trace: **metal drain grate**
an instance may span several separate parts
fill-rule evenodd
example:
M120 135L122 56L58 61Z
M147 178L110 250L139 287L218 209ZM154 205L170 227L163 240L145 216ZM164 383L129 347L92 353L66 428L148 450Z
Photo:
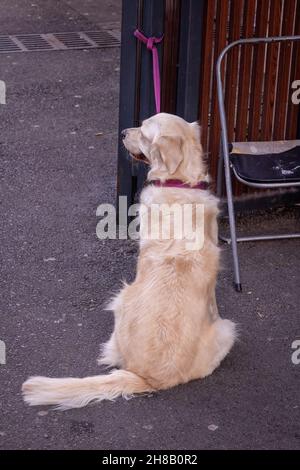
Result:
M0 53L23 52L59 50L73 50L118 47L120 46L120 41L112 34L108 31L100 31L70 32L39 34L0 35Z
M41 36L43 35L36 34L32 34L30 35L18 35L14 38L17 44L21 47L23 51L28 50L26 51L43 50L51 50L52 48L50 44Z
M0 52L17 52L20 50L18 45L8 36L1 36L0 39Z

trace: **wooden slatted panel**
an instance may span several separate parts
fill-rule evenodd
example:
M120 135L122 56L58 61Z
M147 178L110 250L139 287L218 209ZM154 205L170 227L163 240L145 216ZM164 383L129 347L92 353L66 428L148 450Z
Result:
M277 88L276 103L274 117L274 140L280 140L285 138L286 134L286 122L288 106L288 102L290 99L290 79L292 52L292 43L284 43L280 45L280 55L278 67L279 71L279 78ZM294 0L287 0L284 5L282 31L282 35L290 35L294 33L295 11L297 2Z
M211 97L210 93L213 74L212 65L213 37L214 21L216 4L216 0L207 0L205 6L206 10L204 16L203 46L202 56L203 58L200 76L200 90L199 94L200 98L199 113L199 119L202 129L202 143L205 153L208 153L209 124L210 102Z
M289 98L292 79L300 79L300 44L293 46L280 46L276 43L271 45L242 46L230 52L225 63L226 72L225 91L225 105L227 113L229 140L243 141L250 140L270 140L274 138L296 138L298 106L291 105ZM203 128L202 137L204 148L209 155L211 175L215 180L220 140L220 125L216 92L215 66L218 55L227 43L239 38L241 25L241 37L264 37L268 36L300 34L300 0L233 0L229 1L215 0L207 0L206 5L206 16L203 40L204 46L201 76L199 116ZM249 192L249 189L234 182L234 191L236 195L242 192ZM297 15L295 19L295 8Z
M291 99L292 91L290 86L290 96L288 107L287 115L286 136L287 139L294 139L296 136L296 132L297 122L299 114L299 106L293 104ZM293 43L292 57L291 72L290 85L291 85L294 80L300 80L300 41ZM300 35L300 0L298 0L296 7L296 15L295 22L294 35Z

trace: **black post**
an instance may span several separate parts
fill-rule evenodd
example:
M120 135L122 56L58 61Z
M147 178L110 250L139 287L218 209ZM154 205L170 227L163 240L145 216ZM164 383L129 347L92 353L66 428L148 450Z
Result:
M127 196L128 200L128 205L132 203L134 192L132 177L132 164L124 147L120 138L120 133L123 128L135 127L137 118L135 106L136 96L137 55L137 51L136 40L133 34L138 23L138 12L139 0L123 0L122 5L122 23L121 46L120 86L119 111L119 130L118 153L117 196ZM119 207L118 200L117 201L117 208Z
M203 17L205 0L184 0L181 10L180 35L179 63L177 93L177 102L176 113L188 121L194 121L198 119L199 103L199 94L200 74L202 47L202 33Z
M156 113L153 83L152 53L147 49L146 45L142 45L141 56L140 83L136 85L140 87L139 118L140 122ZM148 37L152 36L161 37L163 33L164 17L164 1L160 0L142 0L142 17L141 28L144 34ZM140 190L144 183L148 169L146 165L142 163L135 163L133 170L137 180L136 191ZM161 60L162 42L158 46L158 50L160 66L160 70L162 70L162 65Z
M122 9L121 63L120 86L119 132L125 128L137 126L144 119L156 113L153 86L152 54L145 45L138 42L133 34L137 26L147 37L152 36L160 37L163 33L164 13L164 0L123 0ZM117 196L127 196L128 205L134 202L135 193L143 186L148 168L144 165L130 160L119 136L118 153L118 173ZM161 45L158 45L158 50L161 70Z
M166 0L123 0L122 38L121 57L120 96L120 129L135 126L156 112L153 85L152 55L145 45L141 43L132 35L137 26L147 37L152 36L160 37L164 32ZM205 0L184 0L181 4L180 20L179 47L176 108L176 113L189 121L197 120L199 108L199 88L201 64L202 42L202 28L205 5ZM131 162L120 140L119 139L118 156L118 195L127 195L129 205L133 202L136 193L140 190L144 183L148 169L143 163ZM161 73L163 69L162 62L163 41L158 47ZM165 82L169 77L162 77Z

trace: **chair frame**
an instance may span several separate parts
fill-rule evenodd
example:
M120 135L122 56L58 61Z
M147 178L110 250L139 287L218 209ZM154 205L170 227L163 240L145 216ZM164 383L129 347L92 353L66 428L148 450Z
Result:
M300 182L272 183L261 183L247 182L239 177L233 168L230 161L226 114L225 109L223 85L221 71L222 62L228 51L237 46L248 44L269 43L291 41L300 41L300 35L295 36L284 36L264 37L243 39L237 40L229 44L223 49L218 58L216 66L218 104L219 108L221 127L221 150L218 162L217 189L217 194L220 198L222 192L223 162L224 164L225 179L230 231L230 239L220 235L221 240L231 243L233 257L234 271L234 286L239 293L242 289L237 246L237 242L280 239L291 238L300 238L300 233L295 233L279 235L264 235L244 237L237 237L236 232L236 228L234 206L232 190L231 169L238 180L244 184L253 187L265 189L266 188L276 188L300 186Z

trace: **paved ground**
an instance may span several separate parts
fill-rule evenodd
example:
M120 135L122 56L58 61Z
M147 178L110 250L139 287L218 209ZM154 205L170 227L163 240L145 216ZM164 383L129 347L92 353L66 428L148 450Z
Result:
M1 389L0 449L153 449L300 448L299 366L291 362L293 340L300 338L299 281L300 241L271 242L243 245L240 250L244 284L244 294L236 294L230 285L232 276L230 250L224 246L223 266L218 285L218 297L221 315L239 322L240 339L231 354L211 377L147 397L140 397L129 401L119 400L61 413L42 408L29 408L23 404L20 392L22 382L30 374L83 376L100 372L96 362L99 343L107 339L112 329L112 318L101 306L126 278L129 282L134 274L136 247L132 242L116 241L101 242L96 237L96 208L100 202L114 202L118 105L119 50L52 52L0 55L0 79L5 80L8 88L7 106L0 106L1 124L0 136L1 218L1 305L0 338L7 344L7 365L0 365ZM84 29L92 25L119 21L118 1L102 1L103 8L93 15L95 2L35 0L1 0L0 32L45 32ZM277 225L298 225L294 214L279 213L263 224L269 229ZM94 137L97 131L103 131L103 137ZM253 230L255 220L249 224Z

